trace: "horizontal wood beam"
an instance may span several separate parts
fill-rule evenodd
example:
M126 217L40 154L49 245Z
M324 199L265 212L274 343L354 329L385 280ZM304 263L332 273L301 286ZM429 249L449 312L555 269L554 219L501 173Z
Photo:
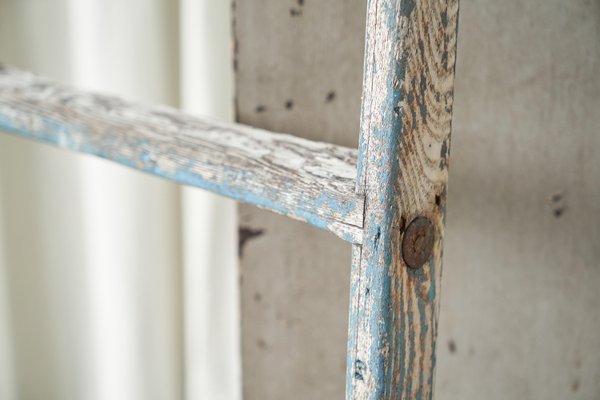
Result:
M335 145L307 140L285 134L275 133L238 124L216 122L187 115L171 108L142 106L113 97L76 90L10 67L0 67L0 129L28 138L74 151L95 155L175 182L200 188L282 214L332 232L343 239L353 243L361 243L364 197L355 193L357 150Z

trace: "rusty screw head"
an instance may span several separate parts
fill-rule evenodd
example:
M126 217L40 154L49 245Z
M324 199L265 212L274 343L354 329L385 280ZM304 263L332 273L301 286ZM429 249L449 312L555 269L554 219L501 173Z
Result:
M410 268L419 269L428 261L431 256L435 239L435 229L431 221L425 217L419 216L412 221L407 228L402 241L402 248L403 258L405 262Z

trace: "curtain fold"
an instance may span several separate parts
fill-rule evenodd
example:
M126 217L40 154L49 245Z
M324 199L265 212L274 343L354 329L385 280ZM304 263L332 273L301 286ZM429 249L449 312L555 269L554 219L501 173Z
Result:
M194 189L186 188L92 157L79 155L0 133L0 399L239 399L239 369L235 215L233 203ZM232 116L229 9L210 0L195 1L141 0L0 0L0 62L15 65L78 87L114 94L145 103L182 106L186 111L226 119Z

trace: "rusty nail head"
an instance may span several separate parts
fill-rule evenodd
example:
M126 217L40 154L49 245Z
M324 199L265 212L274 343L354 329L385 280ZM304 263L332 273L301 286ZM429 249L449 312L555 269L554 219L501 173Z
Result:
M435 229L431 221L425 217L419 216L412 221L408 226L404 234L402 242L402 252L404 261L410 268L419 269L430 259L432 252L435 239Z

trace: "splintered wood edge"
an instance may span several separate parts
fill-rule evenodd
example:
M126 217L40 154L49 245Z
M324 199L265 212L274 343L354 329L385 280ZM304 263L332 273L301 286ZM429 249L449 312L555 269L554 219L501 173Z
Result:
M350 243L362 243L364 196L355 193L357 150L331 144L313 141L238 124L217 122L190 116L168 107L146 107L117 98L73 89L17 69L0 65L0 129L31 139L75 151L93 155L182 184L193 186L279 213L329 231Z

